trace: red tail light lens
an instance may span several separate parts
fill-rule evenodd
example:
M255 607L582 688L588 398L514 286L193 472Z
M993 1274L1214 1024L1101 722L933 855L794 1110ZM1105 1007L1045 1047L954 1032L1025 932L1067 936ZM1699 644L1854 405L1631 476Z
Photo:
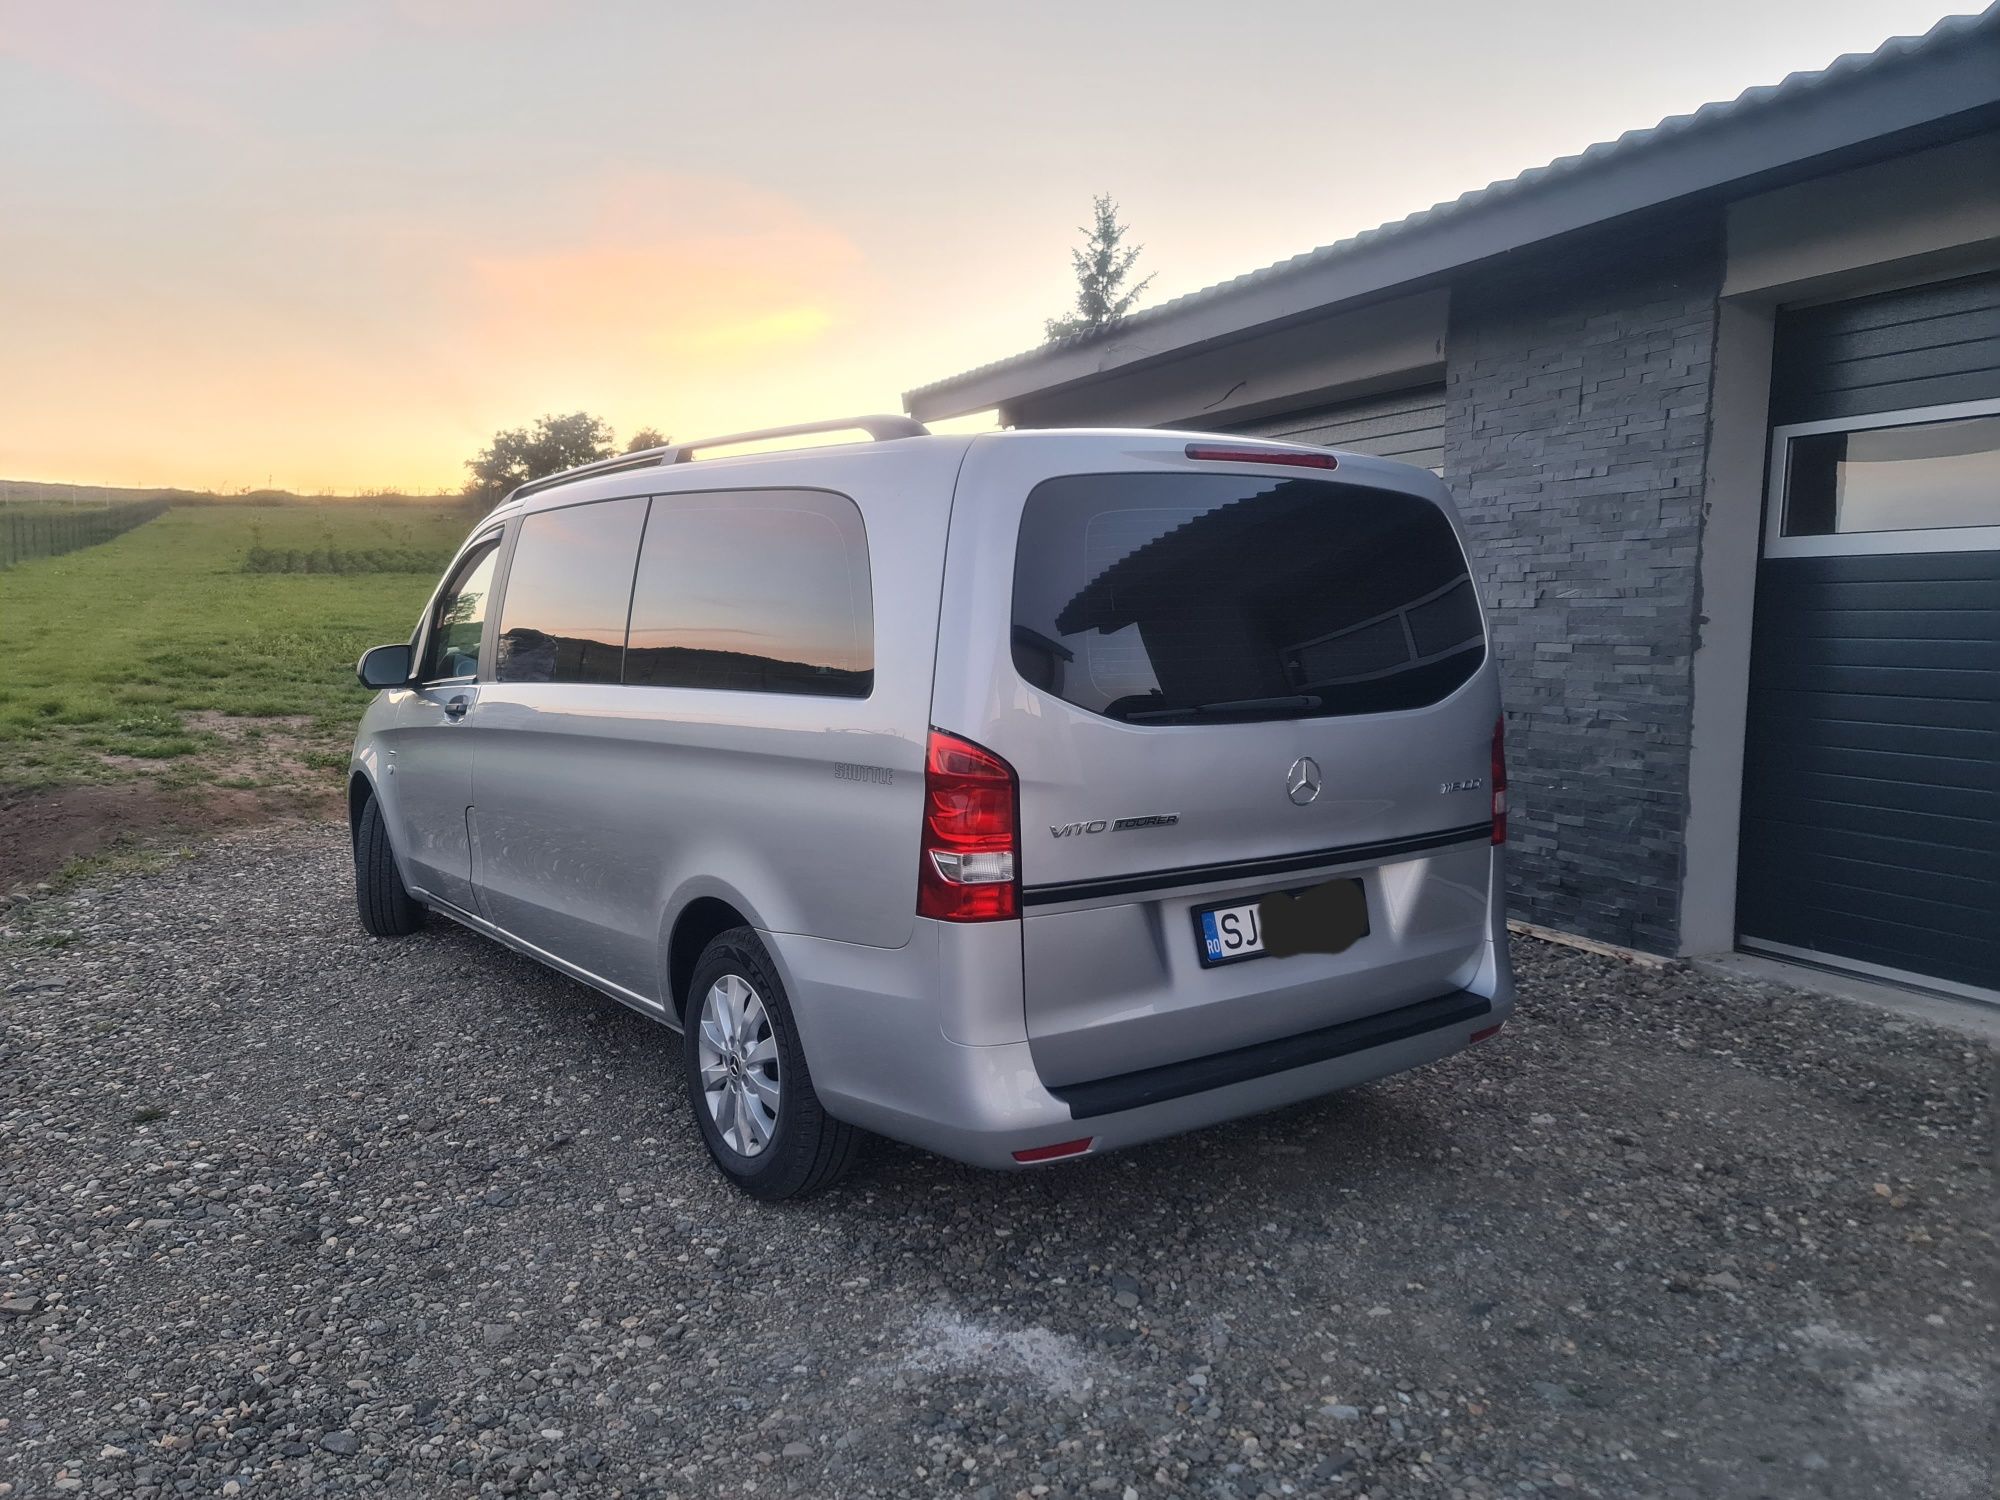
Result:
M1014 919L1018 914L1018 784L1014 771L1002 758L971 742L932 728L927 745L923 836L917 909L919 916L962 922Z
M1491 842L1497 846L1506 842L1508 809L1506 765L1504 743L1505 723L1504 716L1497 720L1492 733L1490 781L1492 825Z
M1336 457L1330 453L1301 452L1275 448L1194 443L1186 445L1185 456L1192 460L1237 463L1255 463L1331 470L1337 467Z
M1085 1138L1078 1140L1012 1152L1015 1162L1030 1164L1066 1158L1086 1153L1093 1144L1094 1138Z

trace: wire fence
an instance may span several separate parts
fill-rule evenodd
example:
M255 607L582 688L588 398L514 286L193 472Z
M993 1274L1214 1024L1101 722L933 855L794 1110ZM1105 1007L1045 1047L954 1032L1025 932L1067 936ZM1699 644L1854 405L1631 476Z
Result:
M0 569L103 543L161 515L168 507L168 502L154 499L92 509L11 507L0 508Z

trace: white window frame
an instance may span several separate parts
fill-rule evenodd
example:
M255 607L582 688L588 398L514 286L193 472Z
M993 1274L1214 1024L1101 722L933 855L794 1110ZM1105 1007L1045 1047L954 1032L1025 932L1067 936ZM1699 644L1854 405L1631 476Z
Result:
M1969 417L2000 415L2000 399L1989 399L1773 427L1771 431L1771 451L1767 485L1765 556L1773 558L2000 550L2000 525L1909 529L1799 536L1783 535L1783 519L1791 441L1794 437L1916 425Z

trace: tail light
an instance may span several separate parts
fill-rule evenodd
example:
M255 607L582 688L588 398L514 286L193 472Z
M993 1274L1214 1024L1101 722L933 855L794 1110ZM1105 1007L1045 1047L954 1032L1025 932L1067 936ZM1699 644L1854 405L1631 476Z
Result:
M1495 721L1491 745L1491 772L1490 776L1492 829L1491 842L1496 845L1504 844L1507 836L1507 782L1504 741L1505 721L1503 716Z
M923 832L917 908L919 916L962 922L1014 919L1018 914L1018 783L1013 769L998 756L976 744L932 728L927 743Z

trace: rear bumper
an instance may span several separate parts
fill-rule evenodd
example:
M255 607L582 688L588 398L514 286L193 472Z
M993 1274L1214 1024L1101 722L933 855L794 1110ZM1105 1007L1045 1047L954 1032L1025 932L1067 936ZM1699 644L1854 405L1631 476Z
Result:
M1484 998L1460 992L1373 1018L1391 1038L1287 1067L1281 1058L1269 1071L1118 1108L1119 1103L1165 1081L1142 1074L1065 1087L1059 1093L1042 1084L1026 1043L964 1047L937 1034L920 1056L907 1056L899 1097L828 1100L828 1107L854 1124L970 1164L994 1168L1019 1168L1014 1152L1089 1137L1093 1155L1314 1098L1425 1064L1466 1048L1475 1033L1498 1024L1512 1010L1508 997ZM1228 1065L1232 1054L1177 1066L1189 1070ZM1395 1024L1431 1007L1414 1035ZM1295 1040L1306 1052L1328 1044L1318 1033ZM1177 1071L1154 1068L1151 1076Z
M1470 1023L1476 1030L1491 1025L1492 1001L1464 990L1304 1033L1197 1058L1078 1083L1047 1086L1078 1121L1122 1113L1361 1054Z
M788 989L818 1094L835 1118L975 1166L1015 1169L1014 1152L1090 1138L1093 1155L1318 1097L1425 1064L1462 1050L1512 1014L1514 994L1501 901L1501 850L1493 849L1487 941L1456 989L1392 1006L1334 1025L1185 1061L1050 1087L1036 1067L1024 1026L1020 939L1010 923L951 925L920 921L904 949L882 950L782 934L764 935Z
M1089 1138L1093 1155L1318 1097L1434 1061L1468 1047L1475 1033L1500 1024L1512 1012L1512 982L1504 960L1483 966L1477 985L1485 994L1459 990L1297 1036L1158 1068L1053 1088L1043 1082L1026 1040L971 1045L951 1039L939 1024L939 1003L927 984L886 982L936 972L915 953L846 974L826 972L829 961L885 952L814 943L772 934L766 939L785 976L821 1100L834 1116L880 1134L977 1166L1015 1169L1014 1152Z

